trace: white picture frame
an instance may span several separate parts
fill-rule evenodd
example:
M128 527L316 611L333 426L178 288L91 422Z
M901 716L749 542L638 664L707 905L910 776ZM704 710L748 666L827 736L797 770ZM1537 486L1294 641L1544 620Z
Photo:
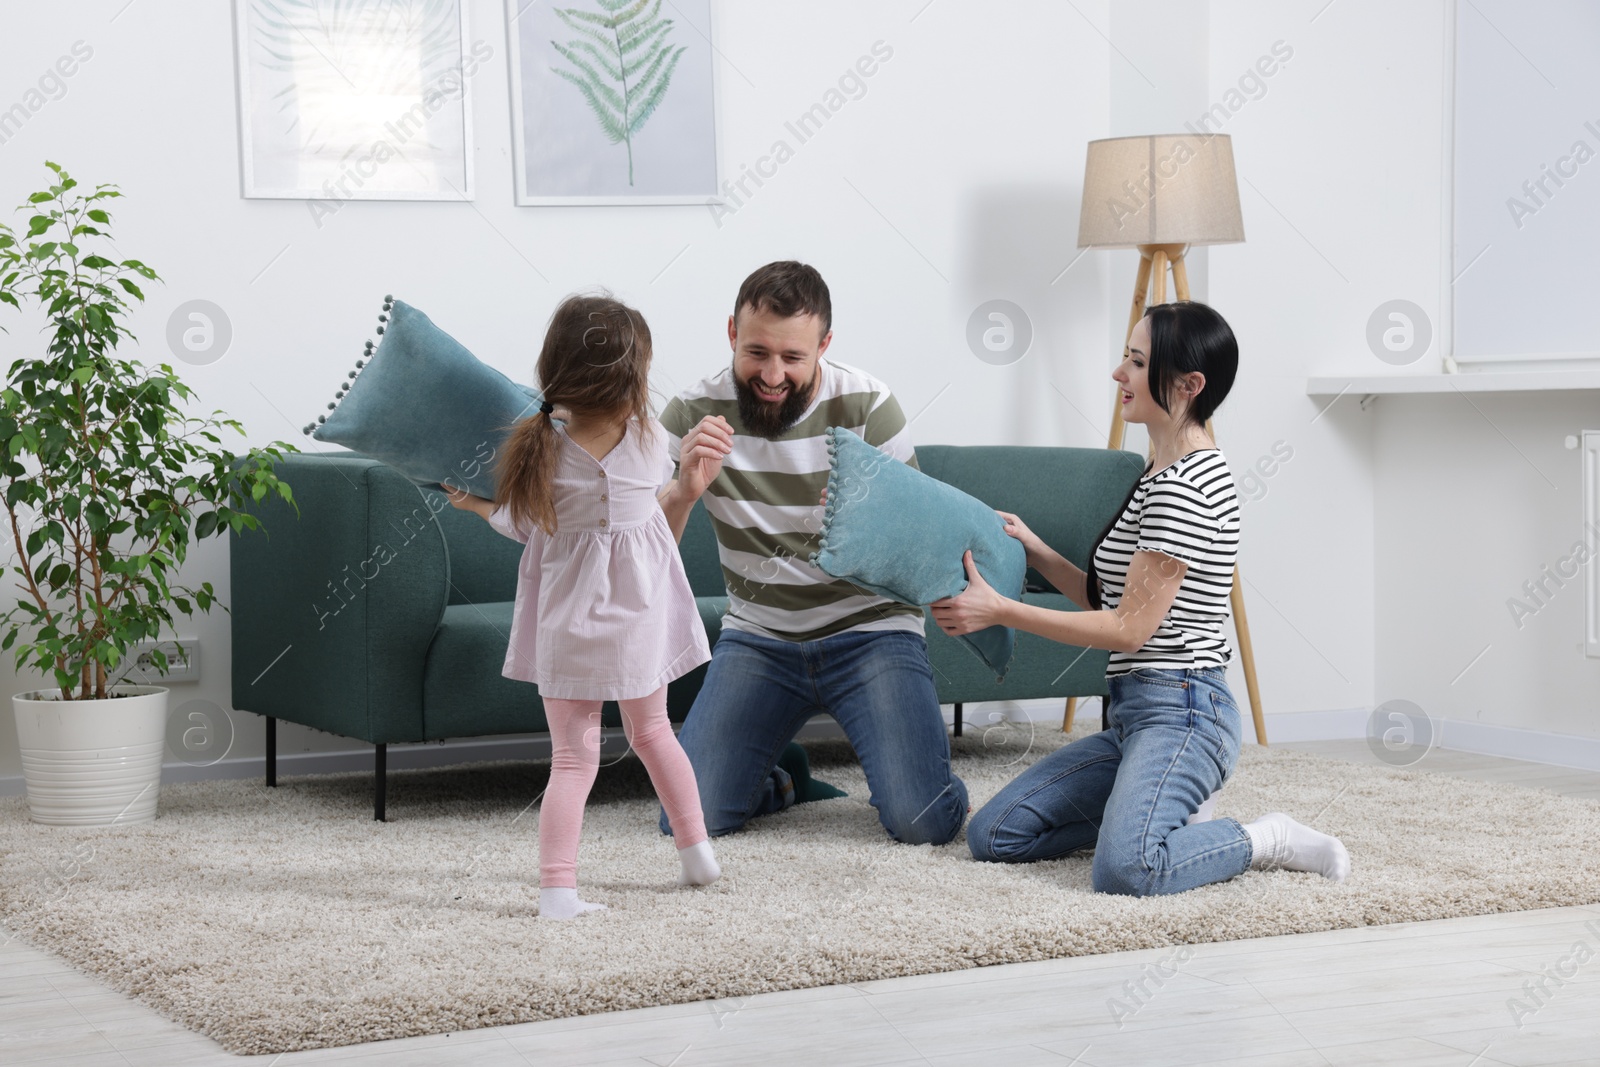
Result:
M614 51L596 38L586 38L581 25L588 25L573 10L605 18L607 5L629 10L615 0L506 0L507 48L511 104L515 204L519 206L700 205L723 202L715 38L710 0L665 0L644 6L637 18L673 23L643 36L672 80L636 129L622 140L613 140L619 112L602 99L598 82L615 92L621 87L604 78L587 77L579 65L587 62L591 76ZM637 74L647 93L656 86L648 61ZM587 80L598 101L592 104L578 82ZM612 118L610 129L600 115L605 109Z
M324 201L332 212L342 200L406 200L471 201L474 196L471 83L487 48L467 50L468 28L462 0L254 0L234 0L242 197Z

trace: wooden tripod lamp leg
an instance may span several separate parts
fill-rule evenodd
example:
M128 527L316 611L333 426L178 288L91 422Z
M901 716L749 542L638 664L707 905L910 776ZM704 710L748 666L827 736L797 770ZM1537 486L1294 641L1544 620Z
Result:
M1125 347L1135 326L1144 314L1151 275L1153 246L1140 246L1141 257L1137 271L1135 287L1125 338ZM1113 420L1107 447L1114 450L1122 449L1125 426L1121 411L1120 394L1115 394L1113 400Z
M1231 604L1236 627L1241 666L1244 672L1252 712L1257 743L1263 746L1268 745L1260 696L1239 571L1236 566L1231 596Z

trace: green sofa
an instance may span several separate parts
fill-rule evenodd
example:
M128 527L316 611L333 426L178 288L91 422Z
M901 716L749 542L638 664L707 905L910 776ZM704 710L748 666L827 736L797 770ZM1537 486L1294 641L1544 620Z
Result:
M352 452L290 455L277 470L292 488L301 515L275 496L252 505L265 530L231 537L232 704L267 718L266 781L276 782L276 721L281 719L376 745L374 817L386 817L386 745L546 731L537 687L503 677L521 545L495 532L477 516L450 507L441 493L421 491L389 466ZM1144 466L1135 454L1101 449L928 445L916 449L922 470L1001 509L1016 512L1048 543L1081 567L1095 538ZM1019 633L1015 658L1003 683L963 644L939 631L928 619L929 654L941 703L956 705L956 732L966 701L1105 695L1106 652L1058 645ZM703 507L695 506L680 548L711 643L717 639L728 600L711 525ZM669 686L669 715L679 723L687 715L706 672L702 666ZM1073 606L1058 593L1030 590L1024 599L1058 609ZM607 703L603 722L620 726L619 709ZM1039 575L1029 571L1029 590L1046 588Z

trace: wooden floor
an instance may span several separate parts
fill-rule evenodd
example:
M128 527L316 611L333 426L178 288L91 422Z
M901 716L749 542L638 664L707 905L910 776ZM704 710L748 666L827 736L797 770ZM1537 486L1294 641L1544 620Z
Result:
M1421 1067L1473 1067L1600 1064L1600 905L1193 946L1191 957L1177 963L1170 948L1006 966L553 1021L277 1056L238 1057L13 939L0 948L0 1064L87 1067L175 1067L196 1064L536 1067L585 1064L600 1067L697 1067L791 1061L824 1065L973 1065L1087 1067L1225 1064L1235 1067L1318 1067L1387 1064ZM1417 769L1600 799L1600 774L1436 750ZM1375 759L1362 741L1283 745L1365 763ZM1121 1018L1113 1017L1112 1000L1122 1001Z

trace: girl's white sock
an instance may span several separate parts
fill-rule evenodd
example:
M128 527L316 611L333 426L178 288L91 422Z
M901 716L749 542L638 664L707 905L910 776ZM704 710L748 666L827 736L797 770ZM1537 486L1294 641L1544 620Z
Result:
M709 840L677 850L682 866L678 879L679 885L709 885L718 880L721 874L720 867L714 856Z
M1251 869L1262 869L1274 867L1317 873L1335 882L1343 882L1350 872L1351 864L1347 849L1337 838L1306 827L1282 813L1271 813L1243 826L1252 844Z
M1217 793L1212 793L1200 806L1196 812L1188 817L1186 825L1191 825L1212 820L1214 816L1214 811Z
M574 918L578 915L594 911L605 910L606 905L586 902L579 899L575 888L567 887L549 887L540 889L539 915L544 918L562 920Z

